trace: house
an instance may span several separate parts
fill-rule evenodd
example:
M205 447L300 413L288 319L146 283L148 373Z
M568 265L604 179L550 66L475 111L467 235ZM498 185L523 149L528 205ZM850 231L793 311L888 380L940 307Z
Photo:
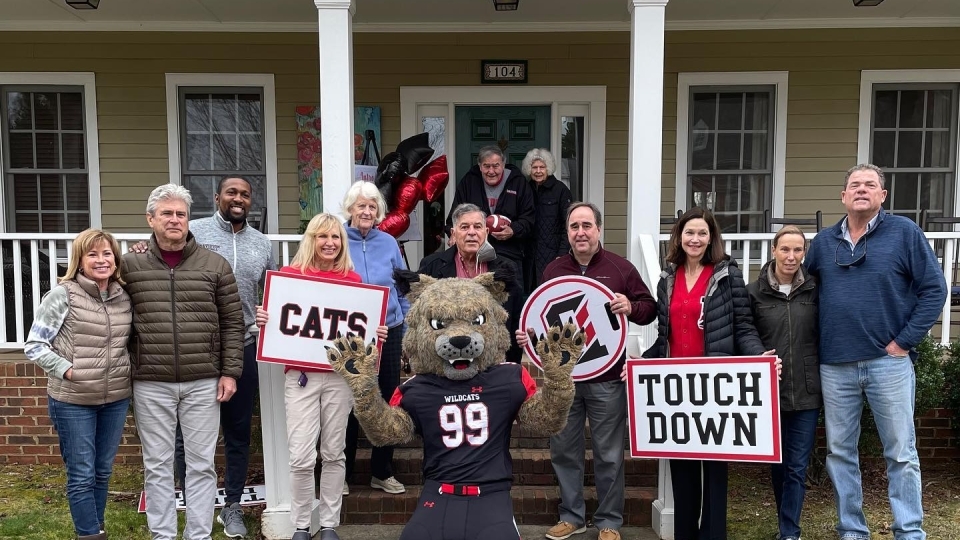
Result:
M334 209L353 175L353 105L379 106L382 116L381 148L388 152L404 137L429 129L436 137L455 177L470 161L469 144L487 141L510 144L535 144L552 149L562 163L559 173L578 197L598 204L605 211L605 247L630 257L650 281L658 276L657 242L661 219L694 204L712 205L726 233L761 239L767 230L764 216L810 217L820 209L827 225L839 219L843 171L858 162L874 162L888 171L888 209L919 220L920 214L960 216L957 182L960 51L960 2L949 0L539 0L259 0L165 0L159 3L112 0L0 0L0 194L0 236L4 268L0 331L5 332L6 362L21 362L22 325L56 273L56 265L42 264L73 234L91 225L122 233L144 233L143 209L148 192L159 183L179 182L193 189L195 215L212 212L212 189L221 173L240 172L255 180L255 204L269 234L294 234L300 223L296 107L320 105L323 122L324 208ZM512 77L523 66L522 84L480 84L484 60L502 61ZM669 538L669 494L663 494L654 516L656 528ZM422 241L406 246L413 265L425 254ZM953 260L955 239L946 241L944 260Z

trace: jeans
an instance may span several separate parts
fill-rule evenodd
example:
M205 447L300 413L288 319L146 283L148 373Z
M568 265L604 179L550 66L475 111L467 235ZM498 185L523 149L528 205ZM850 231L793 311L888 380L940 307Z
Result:
M99 533L103 524L110 477L127 415L130 400L126 398L102 405L77 405L59 401L48 395L48 409L51 420L58 435L61 454L65 464L67 477L67 497L77 536L94 535Z
M806 469L816 440L816 429L819 416L819 409L781 411L781 441L783 456L782 463L771 465L771 472L774 494L777 506L779 531L782 538L801 537L800 520L805 494Z
M906 357L883 356L872 360L834 364L821 364L820 370L826 423L827 449L826 468L834 487L838 518L837 531L842 540L869 540L870 534L862 509L863 499L858 450L861 414L865 397L871 408L882 445L887 468L889 501L894 519L892 527L895 540L925 540L926 534L922 529L921 475L918 456L916 451L914 419L915 375L911 360Z

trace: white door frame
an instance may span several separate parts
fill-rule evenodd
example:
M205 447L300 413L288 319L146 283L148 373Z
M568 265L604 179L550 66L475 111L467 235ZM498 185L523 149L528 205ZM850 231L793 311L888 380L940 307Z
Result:
M582 200L596 204L602 212L604 208L606 112L606 86L502 86L400 87L401 121L401 140L423 131L419 111L421 107L429 107L431 116L445 116L445 152L451 177L445 191L446 204L452 201L458 179L453 176L456 170L455 109L457 105L551 105L551 134L550 151L560 160L561 130L560 120L562 116L584 116L586 137L584 148L585 158ZM411 266L416 269L423 255L421 242L411 242L406 249ZM422 203L417 209L423 216ZM555 174L560 179L559 169Z

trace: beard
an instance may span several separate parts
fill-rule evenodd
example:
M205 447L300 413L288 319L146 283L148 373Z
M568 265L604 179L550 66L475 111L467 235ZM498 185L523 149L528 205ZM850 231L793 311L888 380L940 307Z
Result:
M230 212L231 207L228 207L226 211L220 210L220 214L223 219L231 223L236 224L243 223L246 221L248 214L245 209L241 215L235 215Z

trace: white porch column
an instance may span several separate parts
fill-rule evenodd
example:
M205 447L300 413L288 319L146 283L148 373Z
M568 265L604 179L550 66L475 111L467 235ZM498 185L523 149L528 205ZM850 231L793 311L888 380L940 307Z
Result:
M323 144L323 211L338 212L343 197L354 177L354 147L353 142L354 122L352 35L352 2L348 0L314 0L318 13L321 132ZM264 451L264 466L267 506L262 516L262 535L269 540L289 539L294 531L290 518L289 454L287 444L283 391L284 377L282 366L274 364L261 364L259 368L260 379L261 417ZM311 535L319 531L318 501L314 501L311 523Z
M628 149L627 240L627 258L640 269L648 268L651 262L644 259L639 236L643 234L653 235L653 248L660 229L662 138L665 6L669 0L628 0L628 8L631 14L629 122ZM674 531L673 497L667 460L661 460L658 478L658 496L653 505L653 529L662 539L673 540ZM647 285L655 290L655 276L648 276L652 279Z

